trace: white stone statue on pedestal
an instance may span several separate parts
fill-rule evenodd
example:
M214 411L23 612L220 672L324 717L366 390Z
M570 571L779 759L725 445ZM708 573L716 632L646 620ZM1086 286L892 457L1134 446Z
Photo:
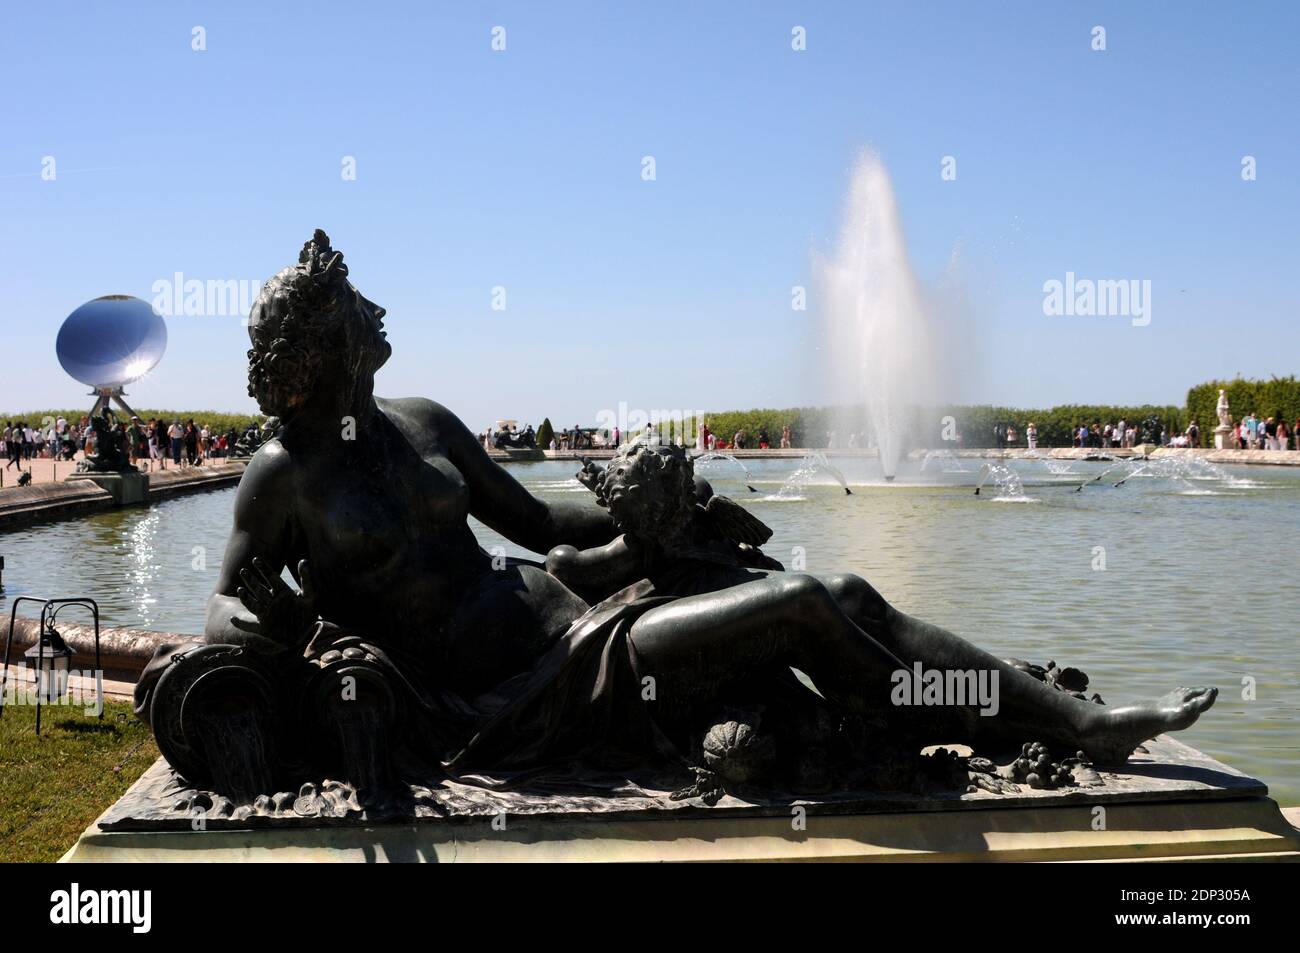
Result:
M1229 412L1229 403L1224 389L1220 388L1217 404L1217 412L1219 423L1215 430L1215 449L1232 449L1236 446L1232 438L1233 429L1231 416Z

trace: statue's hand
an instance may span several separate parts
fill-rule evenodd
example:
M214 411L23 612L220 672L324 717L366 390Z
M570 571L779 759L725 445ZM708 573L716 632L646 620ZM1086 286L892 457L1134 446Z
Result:
M295 645L304 640L319 616L314 601L314 589L306 559L299 562L298 569L301 591L295 591L259 557L254 557L251 567L240 570L240 577L243 583L237 590L237 595L245 607L256 616L262 635L283 643ZM237 620L232 620L237 627L247 628Z
M585 456L581 458L583 467L575 476L577 480L590 490L599 494L599 485L604 478L605 468L597 464L589 458Z

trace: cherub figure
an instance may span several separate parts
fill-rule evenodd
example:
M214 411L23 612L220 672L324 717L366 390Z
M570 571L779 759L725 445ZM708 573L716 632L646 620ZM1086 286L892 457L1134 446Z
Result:
M666 595L686 595L732 585L752 570L781 571L784 567L759 549L772 535L771 529L732 499L713 494L707 483L695 481L692 463L684 448L638 442L623 446L608 466L602 468L586 458L578 479L596 493L598 505L608 509L619 535L604 546L581 550L565 544L550 549L546 564L549 572L578 594L613 592L644 579L652 580L657 591Z

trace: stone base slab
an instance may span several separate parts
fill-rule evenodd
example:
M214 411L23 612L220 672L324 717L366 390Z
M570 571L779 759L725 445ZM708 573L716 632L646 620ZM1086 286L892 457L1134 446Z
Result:
M561 861L565 862L803 860L933 861L1300 859L1300 835L1259 782L1165 735L1120 769L1102 771L1103 785L996 795L981 791L966 793L847 792L823 797L745 800L729 795L710 808L696 798L674 801L666 793L642 790L633 796L488 791L454 782L430 783L416 810L385 818L358 813L323 818L289 813L197 820L177 803L192 793L161 759L88 829L62 860L70 862L188 862Z
M487 817L461 823L188 832L102 832L93 824L62 860L66 862L524 862L859 861L908 862L1029 861L1300 860L1300 835L1268 797L1242 800L1117 804L1105 808L1105 829L1095 831L1096 815L1087 806L846 815L807 815L804 829L797 829L791 817L662 817L640 820L533 816L507 817L501 830Z

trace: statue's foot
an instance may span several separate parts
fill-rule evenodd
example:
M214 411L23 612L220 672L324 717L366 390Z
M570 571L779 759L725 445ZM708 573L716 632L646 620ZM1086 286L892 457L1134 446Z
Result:
M1101 764L1120 764L1127 760L1136 748L1144 742L1166 732L1185 729L1194 723L1202 713L1212 706L1219 691L1212 687L1179 687L1155 700L1111 709L1098 706L1096 721L1083 743L1083 748L1094 762Z

